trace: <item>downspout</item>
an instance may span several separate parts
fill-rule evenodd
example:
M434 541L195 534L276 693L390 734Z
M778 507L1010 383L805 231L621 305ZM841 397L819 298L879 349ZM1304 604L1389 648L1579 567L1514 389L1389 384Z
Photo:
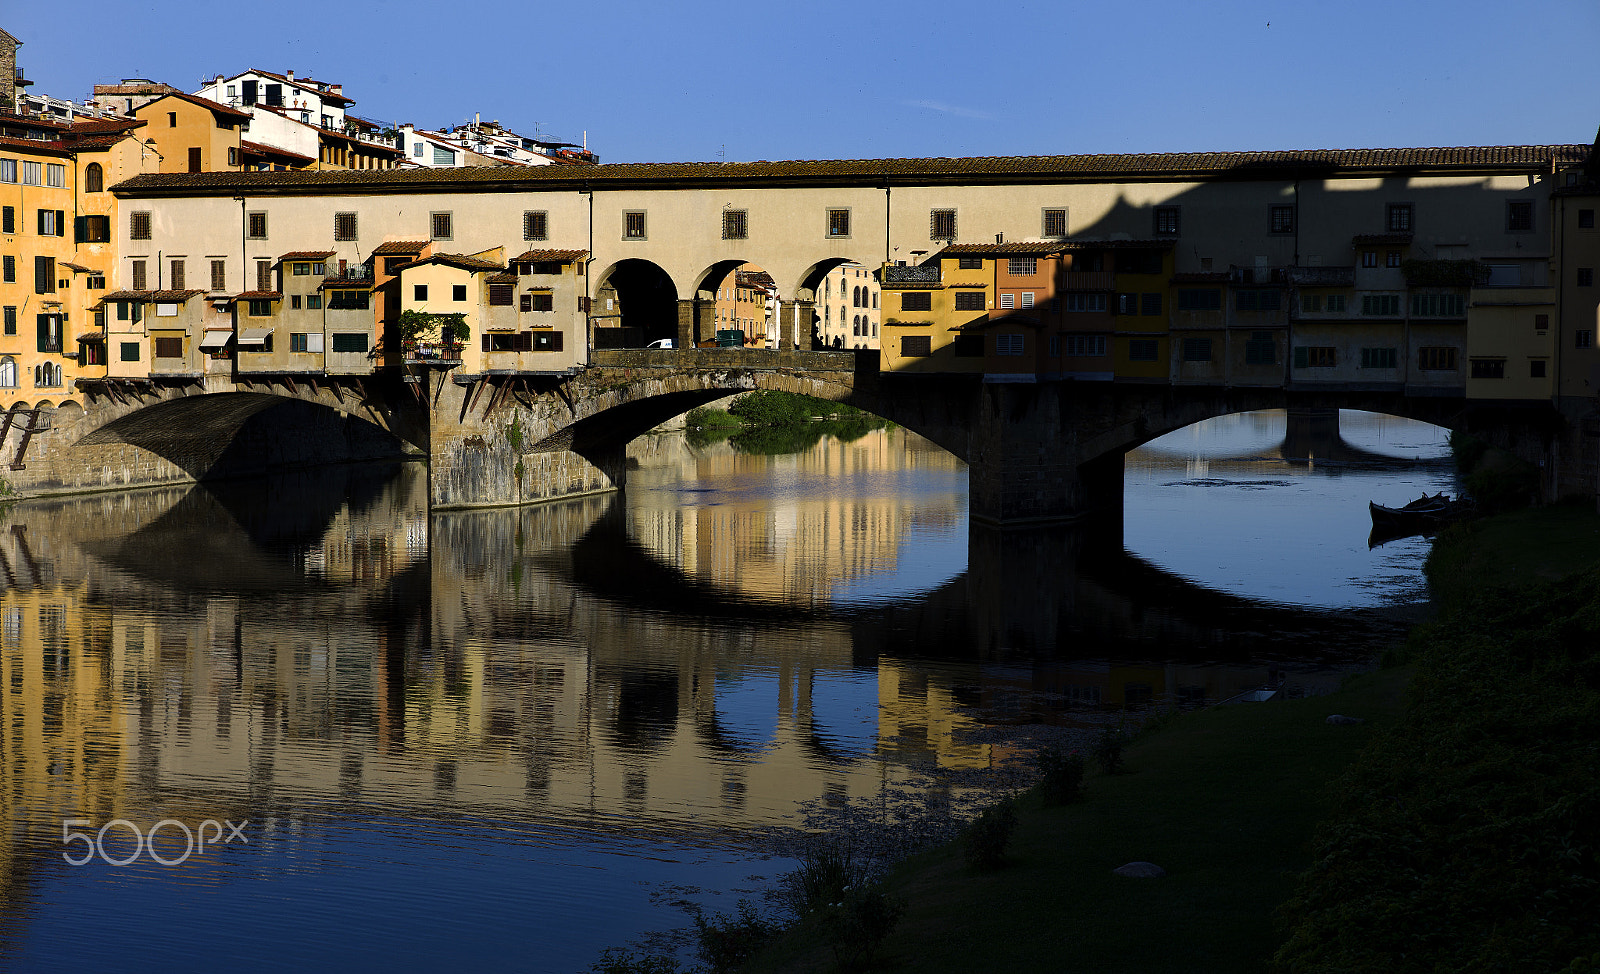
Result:
M592 266L594 259L593 221L594 217L594 195L589 182L585 178L582 191L588 198L588 244L589 256L585 265L584 298L584 316L586 341L584 355L586 365L593 361L593 309L594 297L593 292Z
M242 195L234 198L239 201L241 208L241 291L250 290L245 284L248 279L248 268L247 237L248 221L246 209L247 205L246 197ZM235 333L234 344L236 350L238 346L237 330L239 318L237 300L233 304L233 312L232 316ZM233 360L233 368L235 381L238 376L238 357L235 353ZM226 279L224 275L224 286L226 286Z

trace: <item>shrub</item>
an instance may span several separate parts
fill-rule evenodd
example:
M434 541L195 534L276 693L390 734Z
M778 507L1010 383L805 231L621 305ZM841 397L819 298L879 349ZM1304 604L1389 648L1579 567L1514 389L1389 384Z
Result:
M1017 823L1015 812L1009 802L1004 802L986 809L968 825L962 834L963 851L968 864L974 868L984 870L994 869L1003 864L1006 848Z
M828 940L839 969L846 972L861 970L872 961L878 948L904 913L904 904L890 897L877 883L848 889L840 901L829 906L819 917L821 927Z
M719 915L709 920L701 913L694 916L700 958L713 974L726 974L733 971L773 939L781 927L760 917L748 901L740 900L735 917Z
M1055 805L1066 804L1077 800L1081 795L1085 766L1084 758L1077 751L1067 752L1057 746L1048 746L1036 753L1035 760L1041 776L1037 787L1046 804Z
M1124 739L1120 728L1107 727L1102 729L1096 740L1094 748L1094 756L1102 772L1109 775L1118 773L1122 769Z
M589 974L679 974L680 968L676 958L663 955L643 955L637 956L627 949L607 949L602 954L600 960L591 966Z
M849 842L831 838L820 838L801 858L801 866L780 880L782 902L798 917L804 917L824 909L843 900L847 890L865 885L870 879L870 867L856 855Z

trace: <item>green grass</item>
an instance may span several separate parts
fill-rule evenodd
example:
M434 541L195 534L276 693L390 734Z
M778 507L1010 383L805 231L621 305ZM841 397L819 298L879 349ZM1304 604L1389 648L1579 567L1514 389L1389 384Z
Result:
M1091 778L1080 803L1055 808L1024 798L1005 868L985 874L967 867L958 846L943 847L906 862L890 878L890 892L906 902L908 912L883 947L877 968L924 972L1018 971L1173 972L1262 970L1282 940L1274 915L1310 862L1314 827L1331 809L1332 784L1373 734L1398 718L1408 672L1392 670L1357 677L1340 693L1308 700L1218 708L1185 716L1128 747L1125 773ZM746 969L757 973L831 970L830 954L799 927ZM1163 880L1136 880L1113 876L1112 869L1134 859L1155 862L1169 871ZM1367 717L1364 726L1330 726L1324 720L1332 712Z
M1427 569L1437 603L1447 612L1463 606L1488 590L1507 590L1531 583L1560 579L1600 564L1600 516L1590 502L1526 509L1457 525L1437 538Z

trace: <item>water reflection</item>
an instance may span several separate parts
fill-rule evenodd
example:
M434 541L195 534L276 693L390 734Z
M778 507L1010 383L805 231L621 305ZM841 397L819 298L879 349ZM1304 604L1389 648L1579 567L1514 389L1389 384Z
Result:
M1068 528L1012 533L968 528L963 470L945 454L897 430L791 457L743 457L716 445L690 450L680 438L640 442L628 494L515 510L426 516L426 470L414 465L335 468L256 483L90 496L18 507L0 532L0 692L3 696L0 882L0 959L23 968L235 967L433 965L518 956L538 970L580 970L602 947L677 918L651 903L643 879L729 887L758 870L750 830L790 822L801 802L869 798L909 784L922 764L978 769L1005 759L1006 747L972 737L985 724L1092 721L1106 711L1164 701L1197 706L1272 679L1316 691L1395 627L1376 611L1309 612L1204 588L1124 552L1118 535ZM179 868L63 864L61 821L250 820L253 844L198 855ZM204 941L187 935L198 915L226 916ZM253 946L293 928L296 943L265 955ZM96 915L98 937L79 937L73 919Z

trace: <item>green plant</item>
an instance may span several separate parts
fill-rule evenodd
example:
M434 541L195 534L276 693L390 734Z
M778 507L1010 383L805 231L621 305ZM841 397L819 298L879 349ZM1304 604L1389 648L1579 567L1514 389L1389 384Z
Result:
M870 867L855 855L853 846L846 840L830 837L819 837L802 856L798 868L783 877L780 883L780 897L793 914L799 917L807 916L841 900L848 889L861 886L870 880Z
M514 452L521 454L524 438L519 415L513 415L511 423L507 425L505 430L507 438Z
M1106 726L1096 738L1093 754L1103 774L1115 774L1119 772L1123 763L1124 736L1120 728Z
M1077 751L1068 752L1058 746L1047 746L1036 753L1035 761L1040 774L1038 789L1046 804L1056 805L1065 804L1075 801L1081 796L1082 783L1085 772L1085 762L1083 756Z
M590 974L677 974L681 969L676 958L664 955L635 955L627 949L609 948L602 953L600 960L590 966Z
M759 916L748 901L740 900L735 916L718 915L708 921L702 912L694 916L700 958L713 974L725 974L733 971L774 938L781 928L777 925Z
M904 904L888 895L877 883L846 889L839 902L829 905L819 918L819 924L830 945L839 969L847 972L861 970L872 961L878 948L904 914Z
M1015 812L1010 802L1003 802L985 809L963 830L961 839L964 856L969 866L981 870L996 869L1004 863L1005 852L1017 824Z
M437 333L441 338L446 327L450 330L455 341L464 341L470 337L470 330L465 321L465 315L461 313L437 314L408 309L400 314L397 324L398 333L403 343L414 343L427 335Z

